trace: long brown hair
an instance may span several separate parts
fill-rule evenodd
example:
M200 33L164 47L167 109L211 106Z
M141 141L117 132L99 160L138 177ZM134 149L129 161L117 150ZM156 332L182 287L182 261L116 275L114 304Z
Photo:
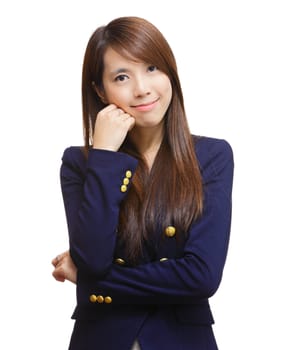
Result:
M155 65L170 78L172 89L172 99L165 116L165 132L163 140L150 173L142 156L131 142L129 135L121 147L120 151L125 152L137 158L139 162L130 188L126 197L121 206L118 233L124 241L129 261L135 262L142 253L142 243L154 234L163 234L165 228L170 225L175 226L178 235L187 232L192 222L201 214L203 202L201 174L195 153L193 138L190 133L185 112L182 91L179 80L175 58L169 45L159 30L146 20L136 17L122 17L111 21L108 25L100 27L94 32L88 43L84 59L82 81L82 98L85 147L86 153L92 143L92 137L97 114L105 105L96 91L103 89L102 82L102 76L104 68L104 54L107 48L111 47L124 57Z

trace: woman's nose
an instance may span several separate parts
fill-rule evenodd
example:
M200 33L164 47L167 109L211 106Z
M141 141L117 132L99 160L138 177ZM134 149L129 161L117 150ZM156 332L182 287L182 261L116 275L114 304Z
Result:
M149 85L147 79L143 78L139 78L135 80L134 91L135 98L136 97L138 97L148 95L151 93L151 90Z

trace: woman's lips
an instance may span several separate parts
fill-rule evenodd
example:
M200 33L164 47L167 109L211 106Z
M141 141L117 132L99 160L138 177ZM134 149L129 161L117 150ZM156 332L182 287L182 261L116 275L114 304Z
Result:
M142 104L141 104L133 106L131 107L139 111L149 111L153 109L156 105L158 101L158 99L156 100L148 103Z

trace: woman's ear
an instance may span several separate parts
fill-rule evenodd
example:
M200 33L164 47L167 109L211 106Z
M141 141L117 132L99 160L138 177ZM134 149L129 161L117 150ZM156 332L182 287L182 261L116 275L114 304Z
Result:
M92 81L92 86L96 93L100 98L102 102L106 104L108 103L106 98L105 96L104 89L102 87L98 87L95 83L96 82Z

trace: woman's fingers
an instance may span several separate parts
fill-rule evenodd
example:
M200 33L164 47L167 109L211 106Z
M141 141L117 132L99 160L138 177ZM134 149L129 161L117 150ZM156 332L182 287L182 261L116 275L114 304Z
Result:
M52 260L51 262L54 267L56 267L61 260L68 254L70 253L67 251L65 251L65 252L58 255L53 259Z
M64 282L65 280L65 275L63 270L59 267L58 268L54 268L56 269L52 272L52 275L56 280L60 282Z
M113 151L117 151L123 142L129 130L133 127L135 123L135 119L133 117L114 105L109 105L99 112L96 120L93 138L93 148L110 150Z
M69 253L69 251L67 251L63 253L58 255L52 260L52 264L55 268L53 272L52 273L53 277L58 281L63 282L68 279L71 282L76 283L77 277L77 269L73 262L71 257Z

